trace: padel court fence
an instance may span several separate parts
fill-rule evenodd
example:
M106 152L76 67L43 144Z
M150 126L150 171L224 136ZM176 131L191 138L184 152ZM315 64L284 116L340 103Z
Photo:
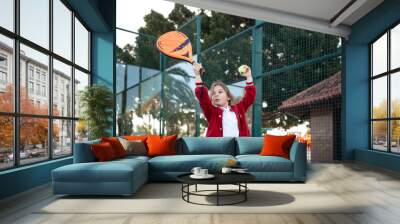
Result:
M237 69L243 63L251 66L257 91L257 100L247 113L247 118L253 136L260 136L264 134L296 134L298 139L307 144L309 159L313 161L330 161L340 159L341 127L341 68L342 64L341 49L341 41L339 37L265 22L256 21L255 25L222 41L207 49L202 49L202 16L197 16L178 28L190 38L195 58L202 63L206 71L203 80L209 87L214 80L220 80L227 84L237 101L244 95L245 78L240 76ZM127 64L123 58L119 58L116 67L116 117L117 135L140 134L160 134L164 135L177 134L181 136L205 136L207 123L194 95L195 79L191 64L160 55L155 46L156 36L141 34L117 28L117 35L132 35L132 46L136 47L136 61Z

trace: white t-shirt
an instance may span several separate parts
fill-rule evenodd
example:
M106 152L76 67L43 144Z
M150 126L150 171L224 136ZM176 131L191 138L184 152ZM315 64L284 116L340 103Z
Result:
M221 108L223 111L222 121L223 131L223 137L237 137L239 136L238 121L236 115L233 111L229 110L231 109L230 106L225 107L227 108L221 107Z

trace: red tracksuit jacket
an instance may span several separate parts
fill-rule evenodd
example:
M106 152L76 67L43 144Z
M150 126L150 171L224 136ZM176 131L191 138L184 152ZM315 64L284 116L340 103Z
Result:
M223 111L222 109L213 105L209 96L208 92L208 88L204 86L204 83L196 83L195 93L198 100L208 123L208 127L206 135L208 137L222 137L223 135L222 117ZM245 92L244 96L238 104L231 105L231 109L236 115L238 122L239 136L251 136L246 119L246 112L249 107L254 103L256 96L256 88L251 81L251 83L246 83Z

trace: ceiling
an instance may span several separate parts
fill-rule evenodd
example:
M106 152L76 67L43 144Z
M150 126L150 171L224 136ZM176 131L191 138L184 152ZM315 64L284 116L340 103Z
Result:
M238 16L256 19L274 23L315 31L340 36L347 38L351 31L351 25L357 21L378 5L384 0L246 0L248 1L240 0L167 0L178 3L200 8L206 9Z

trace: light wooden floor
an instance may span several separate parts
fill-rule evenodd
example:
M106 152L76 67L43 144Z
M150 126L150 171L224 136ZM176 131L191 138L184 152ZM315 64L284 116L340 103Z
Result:
M363 223L396 224L400 223L400 174L391 172L357 163L333 163L329 164L309 164L308 182L320 184L347 201L363 202L368 205L358 214L244 214L131 214L34 214L35 209L53 200L49 185L41 187L0 202L0 223L27 223L31 224L70 223L84 223L127 224L131 223L144 224L152 223L175 224L185 223L212 224L226 223L233 224L243 223L247 224L258 223L302 223L306 224L319 223Z

